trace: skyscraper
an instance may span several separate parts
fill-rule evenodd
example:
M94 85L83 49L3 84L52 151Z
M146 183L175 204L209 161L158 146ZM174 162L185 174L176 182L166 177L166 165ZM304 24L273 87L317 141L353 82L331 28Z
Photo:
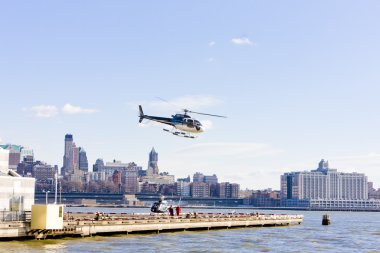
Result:
M157 175L159 174L158 163L158 154L153 147L151 151L149 154L149 158L147 174L149 176L153 175Z
M81 147L77 147L75 143L73 141L73 135L71 134L66 134L65 137L65 151L63 159L63 165L61 173L66 176L79 173L80 175L80 172L88 172L88 163L87 156L85 150Z
M71 134L66 134L65 137L64 158L63 156L63 167L61 173L61 174L68 175L74 172L73 163L73 135Z
M73 161L72 159L73 165L72 163L73 169L73 171L74 173L79 170L79 155L80 147L77 147L75 143L73 141L72 148L72 153L73 151L72 157Z
M88 161L86 153L86 151L82 148L80 146L79 151L79 169L84 172L88 172Z

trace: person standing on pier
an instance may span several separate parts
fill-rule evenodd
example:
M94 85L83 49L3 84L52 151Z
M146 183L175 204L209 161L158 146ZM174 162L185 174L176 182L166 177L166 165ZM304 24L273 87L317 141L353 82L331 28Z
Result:
M170 216L174 216L174 211L172 205L170 205L168 209L169 213Z
M179 205L177 205L176 208L176 215L179 216L180 216L181 209Z

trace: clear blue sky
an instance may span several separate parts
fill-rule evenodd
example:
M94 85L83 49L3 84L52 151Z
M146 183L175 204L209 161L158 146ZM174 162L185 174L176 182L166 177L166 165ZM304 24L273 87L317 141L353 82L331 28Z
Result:
M87 151L91 165L99 156L108 162L115 158L124 162L134 161L146 168L149 150L154 146L158 152L160 169L180 177L199 172L218 175L221 181L239 182L243 187L258 189L269 187L279 189L280 174L287 171L314 169L321 158L329 159L331 166L347 172L355 171L364 173L380 188L380 70L380 1L324 1L44 1L0 1L0 8L0 137L1 141L29 146L35 150L36 158L54 164L62 165L64 135L72 132L76 143ZM141 103L147 114L169 115L177 110L157 102L157 96L196 110L227 115L229 119L198 118L211 121L213 126L195 140L177 138L162 131L160 126L150 125L138 126L137 105Z

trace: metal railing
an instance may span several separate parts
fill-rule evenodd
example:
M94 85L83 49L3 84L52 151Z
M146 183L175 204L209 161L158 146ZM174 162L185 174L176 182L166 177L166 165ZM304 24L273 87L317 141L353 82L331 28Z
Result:
M31 212L29 211L0 211L0 222L18 221L22 221L27 222L31 220Z

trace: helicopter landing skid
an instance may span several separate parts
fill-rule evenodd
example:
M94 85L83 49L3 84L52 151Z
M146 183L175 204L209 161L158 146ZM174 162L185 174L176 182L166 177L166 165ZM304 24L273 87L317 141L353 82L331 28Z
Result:
M178 130L174 128L170 130L168 129L163 129L163 131L167 132L179 137L189 138L193 139L197 137L195 136L185 132L178 131Z

